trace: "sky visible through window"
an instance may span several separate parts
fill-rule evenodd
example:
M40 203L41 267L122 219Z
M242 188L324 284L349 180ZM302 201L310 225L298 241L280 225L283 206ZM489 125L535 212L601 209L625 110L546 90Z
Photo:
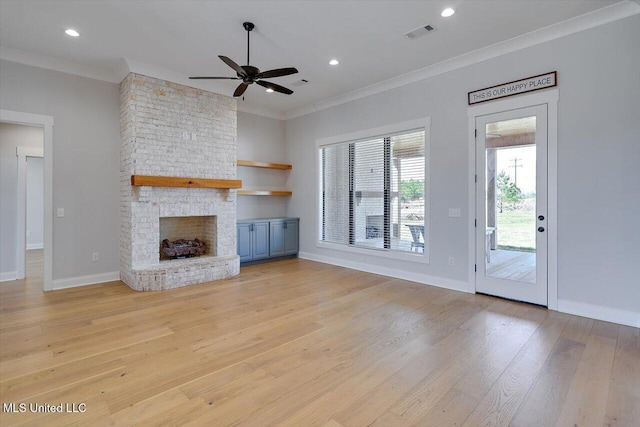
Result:
M535 179L536 177L535 171L536 165L536 148L534 144L530 146L523 146L511 148L506 148L497 150L497 174L504 170L510 178L511 182L516 183L516 173L517 175L517 185L524 194L535 193L536 185Z

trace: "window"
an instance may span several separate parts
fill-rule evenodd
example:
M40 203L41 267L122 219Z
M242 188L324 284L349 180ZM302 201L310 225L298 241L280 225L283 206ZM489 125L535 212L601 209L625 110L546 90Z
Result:
M319 169L319 244L339 245L343 248L353 248L377 251L377 253L422 255L422 259L427 259L427 203L428 199L426 126L423 119L421 127L385 132L382 136L323 140L318 143Z

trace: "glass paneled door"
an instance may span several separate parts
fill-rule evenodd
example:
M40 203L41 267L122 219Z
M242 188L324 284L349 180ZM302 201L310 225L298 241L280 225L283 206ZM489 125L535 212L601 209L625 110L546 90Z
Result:
M476 222L476 291L507 298L547 306L547 108L547 104L477 117L476 122Z

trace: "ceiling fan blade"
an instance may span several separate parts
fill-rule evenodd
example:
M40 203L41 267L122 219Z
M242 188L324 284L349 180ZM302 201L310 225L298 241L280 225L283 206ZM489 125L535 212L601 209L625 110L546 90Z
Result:
M293 74L298 73L297 69L293 67L283 68L270 70L262 72L256 75L256 79L265 78L271 78L284 76Z
M244 69L232 60L229 58L225 56L219 55L219 58L238 73L240 76L244 77L248 76Z
M246 83L243 82L237 87L233 95L234 97L238 97L242 95L246 90L249 85L250 84Z
M189 79L224 79L235 80L239 80L239 78L237 77L189 77Z
M285 94L290 95L294 92L293 91L287 88L270 82L262 81L256 81L257 84L266 88L271 89L277 92Z

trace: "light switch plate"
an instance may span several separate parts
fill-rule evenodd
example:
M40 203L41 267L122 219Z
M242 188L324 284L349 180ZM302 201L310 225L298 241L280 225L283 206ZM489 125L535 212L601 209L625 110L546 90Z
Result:
M57 208L57 217L59 217L60 218L65 216L64 208Z
M449 208L449 211L448 216L451 217L461 217L461 209L459 208Z

